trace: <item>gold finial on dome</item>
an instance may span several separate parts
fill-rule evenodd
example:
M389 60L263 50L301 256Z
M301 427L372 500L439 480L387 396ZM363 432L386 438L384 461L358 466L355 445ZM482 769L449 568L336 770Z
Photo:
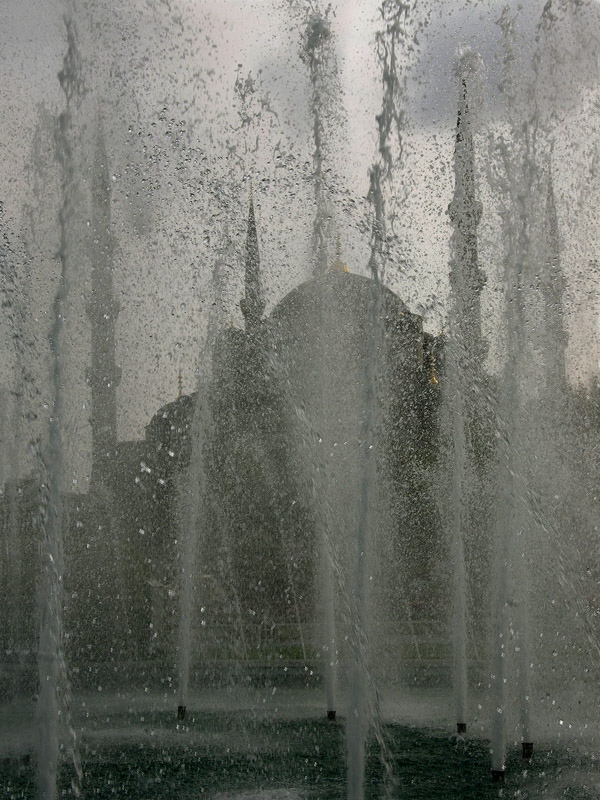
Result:
M339 233L337 237L336 248L336 256L335 260L331 263L330 267L330 271L335 272L342 272L347 273L350 271L346 265L342 260L341 255L341 241Z
M436 363L435 355L431 352L430 359L430 364L431 368L430 375L430 384L435 385L439 385L439 380L436 373L435 363Z

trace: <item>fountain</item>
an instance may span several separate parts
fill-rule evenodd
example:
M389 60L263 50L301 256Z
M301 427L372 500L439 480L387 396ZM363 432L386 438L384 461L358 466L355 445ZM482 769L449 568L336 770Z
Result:
M579 131L598 122L596 42L600 19L594 2L551 1L529 10L498 6L480 33L469 10L459 32L447 26L445 5L385 0L367 11L308 0L268 8L274 46L245 9L224 3L228 40L208 3L204 20L180 2L134 11L108 1L84 12L69 8L55 42L59 92L25 144L7 140L7 175L27 161L1 214L0 287L7 345L2 366L0 540L4 559L0 582L7 623L0 632L0 783L10 798L80 796L270 798L448 797L549 796L592 798L600 782L595 752L600 729L593 700L600 662L597 585L599 394L596 371L597 330L578 331L598 316L589 303L595 277L597 150ZM361 23L361 54L344 49ZM293 54L273 69L279 41Z

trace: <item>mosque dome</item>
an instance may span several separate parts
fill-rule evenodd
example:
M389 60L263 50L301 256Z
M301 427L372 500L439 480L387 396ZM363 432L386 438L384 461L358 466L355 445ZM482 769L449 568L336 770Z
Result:
M352 408L357 421L362 412L369 368L373 368L373 376L384 401L396 404L403 398L414 403L414 396L424 379L424 337L421 318L409 312L404 302L385 286L376 287L371 278L340 270L331 270L325 274L301 284L288 293L273 310L266 323L273 361L286 373L287 386L297 395L297 402L310 405L312 395L328 384L332 385L331 392L340 399L331 408L337 408L341 403L349 410L344 421L349 424Z

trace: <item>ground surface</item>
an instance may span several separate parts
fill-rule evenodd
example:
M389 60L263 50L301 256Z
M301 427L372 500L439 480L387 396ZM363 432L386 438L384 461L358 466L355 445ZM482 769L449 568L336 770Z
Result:
M347 797L347 758L343 717L332 723L325 720L313 693L284 693L265 689L252 692L227 692L191 698L185 723L177 722L171 696L153 697L136 694L102 697L97 694L74 698L73 720L83 772L82 793L83 798L135 800L190 800L202 797L243 800L335 800ZM510 748L504 788L491 783L489 743L477 730L463 740L453 735L448 697L431 692L421 697L413 696L404 709L404 722L389 720L382 726L380 740L370 737L366 769L365 798L463 799L514 798L564 798L568 800L590 800L600 795L600 765L593 750L576 738L540 743L531 762L523 761L516 745ZM37 796L33 739L35 731L33 705L4 707L0 745L0 798L28 800ZM76 774L66 749L59 778L59 798L75 797L71 783Z

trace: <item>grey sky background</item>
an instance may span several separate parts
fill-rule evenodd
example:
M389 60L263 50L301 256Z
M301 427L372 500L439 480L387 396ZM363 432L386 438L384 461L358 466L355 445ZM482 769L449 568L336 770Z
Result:
M264 286L269 307L311 273L312 153L309 74L298 53L306 9L302 2L211 0L101 0L69 6L52 0L5 0L4 26L0 31L0 144L0 198L5 206L5 227L15 242L26 245L32 260L19 272L42 399L47 399L47 329L57 270L58 167L55 162L52 123L64 105L57 78L65 48L64 13L74 8L87 92L74 116L73 132L81 191L72 263L64 358L68 368L68 440L73 453L87 450L89 431L85 371L89 358L89 331L84 309L89 277L84 241L94 129L100 112L105 130L112 185L113 232L118 246L114 288L122 306L118 324L118 360L124 372L119 392L119 431L122 438L138 438L157 407L177 397L177 373L181 371L185 392L193 390L212 296L211 273L219 261L224 305L222 324L240 325L245 216L251 175L256 199ZM405 63L407 87L405 151L388 198L388 210L397 212L393 256L385 280L436 333L445 325L450 228L445 213L453 189L452 156L457 90L453 66L458 46L470 46L481 54L483 65L478 143L478 175L485 212L481 227L481 259L489 278L483 301L493 357L500 358L501 252L498 217L485 178L490 136L502 127L504 114L498 87L502 57L498 19L505 3L493 0L417 2L412 18L416 42ZM573 380L587 380L598 371L598 276L589 261L598 257L598 112L597 37L600 32L597 2L589 0L582 20L556 22L555 49L547 48L541 65L553 114L554 165L563 261L568 280L569 363ZM368 256L368 170L376 154L376 116L381 106L381 73L374 42L380 4L372 0L333 2L332 28L339 76L325 124L329 142L326 167L332 207L332 253L338 231L350 270L365 273ZM524 80L530 78L537 24L545 0L530 0L520 9L512 2L517 28L517 68ZM251 74L257 83L251 114L263 109L247 132L240 131L235 81ZM2 381L10 389L15 380L14 352L8 344L0 354ZM73 474L78 483L85 482L86 464L73 454ZM0 327L5 342L11 334L5 318Z

